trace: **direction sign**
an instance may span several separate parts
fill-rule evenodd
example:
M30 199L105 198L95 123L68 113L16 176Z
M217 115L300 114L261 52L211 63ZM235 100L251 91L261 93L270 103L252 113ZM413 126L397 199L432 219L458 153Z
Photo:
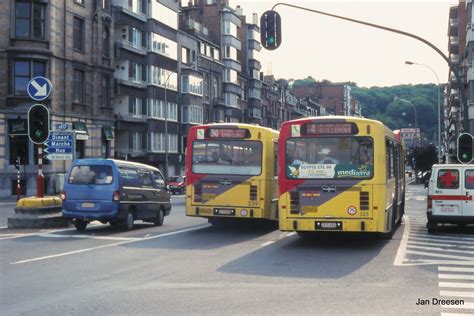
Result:
M50 96L52 89L52 84L49 79L45 78L45 77L38 76L33 78L28 82L27 89L28 94L33 100L40 101L44 100Z
M47 155L46 154L46 158L50 160L73 160L74 136L73 132L61 131L52 131L49 136L48 140L44 143L46 147L45 147L44 151Z

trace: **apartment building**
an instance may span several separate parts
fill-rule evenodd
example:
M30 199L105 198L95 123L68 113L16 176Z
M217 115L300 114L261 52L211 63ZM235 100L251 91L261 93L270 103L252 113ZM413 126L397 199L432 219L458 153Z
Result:
M26 90L29 80L36 76L43 76L49 78L53 86L52 95L41 103L49 108L52 128L57 123L67 123L69 128L75 131L75 157L111 157L114 151L114 128L112 86L114 60L111 40L114 26L109 1L89 1L79 0L54 2L46 1L18 0L2 2L0 20L0 74L4 79L0 84L0 175L0 197L12 196L15 192L17 172L14 166L15 160L20 157L21 165L21 183L23 194L34 195L36 191L36 178L38 171L37 147L30 142L27 133L27 111L35 102L27 94ZM43 159L46 193L58 192L65 172L71 161Z

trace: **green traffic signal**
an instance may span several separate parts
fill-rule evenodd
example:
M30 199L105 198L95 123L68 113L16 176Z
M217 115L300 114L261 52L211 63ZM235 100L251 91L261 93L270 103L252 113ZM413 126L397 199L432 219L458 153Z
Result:
M273 50L279 47L281 43L281 17L275 10L270 10L263 13L260 19L260 28L261 44L264 48L269 50Z
M36 144L40 144L44 143L48 139L49 135L50 124L49 111L45 106L40 104L36 104L31 107L28 112L28 135L31 141Z
M457 152L458 160L462 163L469 163L472 161L474 153L474 140L471 134L467 133L462 133L464 134L459 135L457 143Z

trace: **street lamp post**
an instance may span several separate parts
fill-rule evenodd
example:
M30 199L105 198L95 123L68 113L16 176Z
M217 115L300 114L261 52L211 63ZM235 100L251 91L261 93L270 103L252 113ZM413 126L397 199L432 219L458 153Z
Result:
M165 178L168 179L168 166L169 162L168 151L168 136L169 138L168 131L168 122L169 108L167 100L167 88L169 80L172 74L176 74L176 71L179 69L177 68L176 67L175 71L171 71L168 75L165 81L164 86L164 94L165 118L165 171Z
M418 65L427 68L432 71L436 78L437 82L437 102L438 122L438 161L441 162L441 116L440 95L440 85L439 78L437 74L430 66L423 64L409 61L405 61L405 64L410 65Z

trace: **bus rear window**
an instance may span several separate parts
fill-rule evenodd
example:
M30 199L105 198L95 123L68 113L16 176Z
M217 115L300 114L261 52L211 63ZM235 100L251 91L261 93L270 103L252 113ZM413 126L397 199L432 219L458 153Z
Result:
M196 174L215 174L238 175L260 175L262 168L262 143L258 141L244 140L198 140L193 142L192 155L192 172Z
M111 166L103 165L77 165L72 168L68 179L68 183L73 184L86 184L105 185L113 183L113 174Z
M314 137L308 138L291 138L286 141L286 176L290 179L365 179L372 178L373 174L373 164L374 152L372 139L368 137Z

